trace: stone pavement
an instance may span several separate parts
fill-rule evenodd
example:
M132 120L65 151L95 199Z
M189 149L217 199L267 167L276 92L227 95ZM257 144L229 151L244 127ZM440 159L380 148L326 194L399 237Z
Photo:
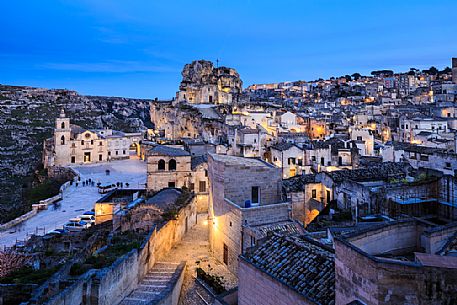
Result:
M211 299L204 289L196 284L196 270L199 266L206 271L211 267L210 273L223 276L226 289L230 289L237 286L237 278L221 263L214 259L211 255L209 247L209 231L208 227L207 214L200 214L196 225L187 232L182 241L173 248L164 260L170 262L187 261L187 266L180 298L179 305L203 305L212 304Z
M36 215L24 222L8 230L0 232L0 249L13 246L18 240L23 241L27 239L31 234L43 235L47 232L56 228L61 228L69 219L73 218L94 207L94 202L104 195L99 193L97 187L87 186L84 188L80 182L78 188L74 184L63 192L63 198L59 206L50 206L47 210L41 211ZM129 188L144 188L146 181L146 163L138 160L121 160L116 161L87 165L76 166L72 167L81 175L81 181L88 179L104 184L120 182L129 183ZM110 176L106 175L106 169L110 170Z

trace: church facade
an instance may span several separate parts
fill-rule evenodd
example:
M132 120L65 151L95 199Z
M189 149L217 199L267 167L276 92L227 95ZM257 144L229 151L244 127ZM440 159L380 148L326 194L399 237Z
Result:
M88 130L70 123L70 118L65 116L64 109L56 120L53 138L45 139L43 153L43 163L45 168L55 166L61 166L88 164L103 162L119 159L126 159L132 156L138 156L140 151L140 142L143 137L141 133L125 133L110 129Z

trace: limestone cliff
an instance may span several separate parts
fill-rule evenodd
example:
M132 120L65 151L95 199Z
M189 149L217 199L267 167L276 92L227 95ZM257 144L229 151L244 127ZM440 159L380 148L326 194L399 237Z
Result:
M100 128L107 127L128 132L143 131L150 126L149 109L150 101L146 100L115 97L80 96L77 92L66 90L53 90L25 87L8 86L0 85L0 133L1 138L0 149L0 222L4 222L9 218L13 218L28 210L23 200L23 192L32 183L31 174L40 166L43 141L51 136L53 131L54 121L62 107L71 118L72 122L86 128Z

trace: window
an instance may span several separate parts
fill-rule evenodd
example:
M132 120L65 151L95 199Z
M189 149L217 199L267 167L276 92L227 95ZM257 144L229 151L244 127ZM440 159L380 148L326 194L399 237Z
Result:
M321 163L320 161L322 167L323 166L325 165L325 161L324 157L321 157Z
M190 191L194 191L195 187L195 184L194 183L190 183L189 187Z
M254 236L252 236L250 237L251 241L251 246L255 246L256 240Z
M84 145L84 140L81 140L81 145Z
M65 129L65 124L63 121L61 124L61 129Z
M123 154L125 155L126 154L126 150L123 150Z
M111 156L111 151L109 151L108 154L108 156Z
M418 125L415 125L415 129L418 129Z
M407 123L405 126L405 129L409 129L409 125Z
M253 186L251 189L251 202L254 204L258 204L260 199L260 188L257 186Z
M75 163L75 156L71 156L71 163Z
M92 141L91 139L91 145L95 144L94 143L93 139Z
M228 247L224 242L223 247L223 261L225 265L228 265Z
M451 117L451 113L447 113L447 117Z
M177 185L176 184L174 181L170 181L169 183L168 181L168 187L173 188Z
M311 159L314 163L316 161L316 157L314 156L312 156Z
M158 170L165 170L165 160L161 159L160 159L158 163Z
M316 189L313 189L312 192L312 198L315 199L317 198L317 193Z
M276 162L278 160L277 157L275 157L272 159Z
M297 165L300 166L304 165L303 164L303 160L302 159L298 159L297 161Z
M288 164L291 165L291 164L295 165L296 161L296 159L294 158L288 158Z
M99 161L102 161L102 156L103 155L99 154Z
M63 134L61 137L61 145L65 145L65 137Z
M116 150L115 154L118 155L119 153L120 152Z
M421 155L420 158L421 161L428 161L429 160L429 156L427 155Z
M99 144L99 146L103 146L103 142L100 141Z
M446 168L451 168L451 163L450 162L446 162L445 165Z
M171 159L168 164L170 172L172 170L176 170L176 160L172 159Z
M208 177L208 171L209 170L205 169L205 177Z
M357 141L362 141L362 136L357 136Z
M199 192L206 192L206 181L199 181Z

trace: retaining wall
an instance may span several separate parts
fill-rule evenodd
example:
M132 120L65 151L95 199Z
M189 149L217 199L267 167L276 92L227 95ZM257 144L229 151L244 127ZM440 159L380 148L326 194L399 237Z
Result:
M151 232L141 248L133 250L119 259L112 266L99 270L91 270L84 274L72 285L59 293L53 297L45 304L49 305L66 304L73 304L73 301L69 302L71 296L72 300L79 300L78 304L105 305L117 304L130 294L156 262L161 260L183 237L190 228L197 223L197 201L195 196L188 205L179 211L177 219L168 221L165 225L159 228L155 227ZM159 304L170 305L176 304L180 293L184 273L183 270L173 289L167 297L162 300Z

